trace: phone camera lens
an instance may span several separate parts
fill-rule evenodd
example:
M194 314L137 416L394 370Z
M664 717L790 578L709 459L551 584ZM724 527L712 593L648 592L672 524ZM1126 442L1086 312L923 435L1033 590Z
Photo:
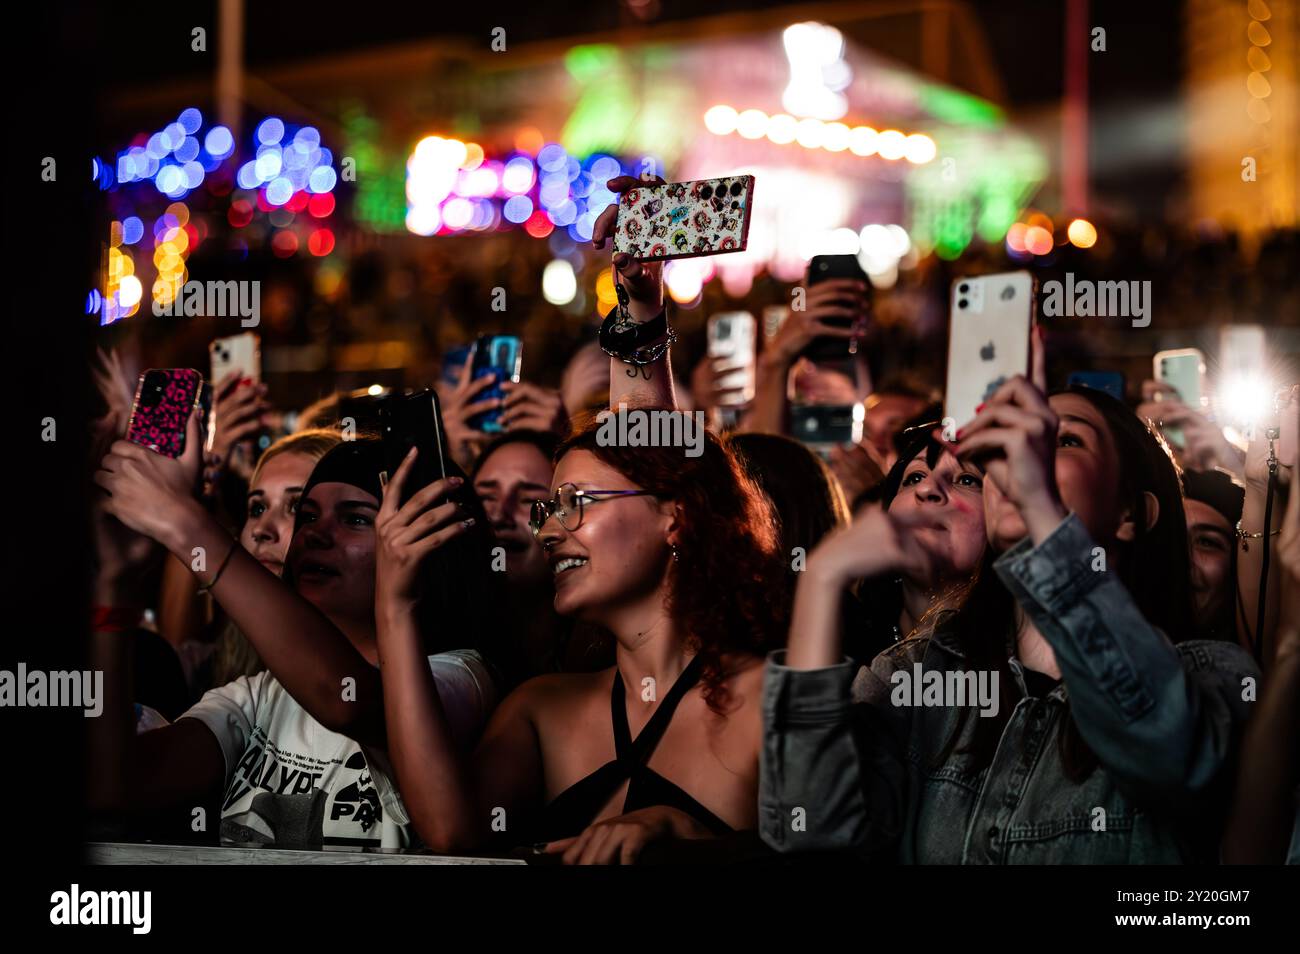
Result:
M702 198L707 199L711 198L713 194L713 187L707 185L702 188L700 193Z
M958 305L959 309L964 309L968 307L968 303L967 299L963 298L959 300Z
M730 194L733 196L738 196L742 194L743 190L743 185L739 182L734 182L730 188Z
M966 283L962 283L959 287L959 291L962 295L969 293L969 285Z

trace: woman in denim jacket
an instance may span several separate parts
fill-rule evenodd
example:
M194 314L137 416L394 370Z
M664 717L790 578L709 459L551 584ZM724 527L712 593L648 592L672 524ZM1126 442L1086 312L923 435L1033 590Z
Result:
M835 611L846 580L906 568L926 557L913 539L924 518L906 521L877 510L814 550L798 589L788 651L771 656L764 683L765 738L761 761L760 832L778 852L853 848L872 858L910 863L1180 863L1214 859L1237 746L1258 672L1249 656L1232 643L1174 642L1191 631L1188 552L1176 470L1155 439L1128 409L1102 394L1080 390L1044 398L1041 347L1035 347L1035 382L1016 377L1005 384L957 436L957 457L986 465L985 512L990 551L960 611L941 614L928 631L898 644L856 675L842 659Z

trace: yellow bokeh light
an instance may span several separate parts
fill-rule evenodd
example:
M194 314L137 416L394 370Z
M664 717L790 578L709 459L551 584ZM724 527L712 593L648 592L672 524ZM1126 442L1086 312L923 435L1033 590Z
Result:
M608 269L603 269L598 276L595 287L595 291L598 304L602 311L611 308L618 302L612 272Z
M1077 218L1069 223L1067 230L1067 236L1072 244L1080 248L1091 248L1097 241L1097 230L1087 219Z

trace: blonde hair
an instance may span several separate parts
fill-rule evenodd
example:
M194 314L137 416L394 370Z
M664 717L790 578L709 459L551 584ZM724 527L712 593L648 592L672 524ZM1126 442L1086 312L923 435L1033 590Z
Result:
M253 646L232 620L227 619L216 641L212 657L212 674L214 687L224 685L242 676L252 676L266 668ZM255 487L264 466L271 460L284 454L301 454L317 462L331 449L343 440L339 431L313 427L281 438L268 447L259 458L249 482L249 488Z
M282 454L291 453L301 454L318 461L330 450L343 440L340 431L321 428L310 428L281 438L269 446L259 458L249 482L249 488L255 486L262 470L266 463Z

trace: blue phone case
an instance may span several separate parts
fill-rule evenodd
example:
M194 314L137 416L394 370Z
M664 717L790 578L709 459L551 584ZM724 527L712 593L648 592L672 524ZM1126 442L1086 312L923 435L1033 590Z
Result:
M494 379L494 384L476 396L476 402L495 398L500 399L505 397L505 392L500 386L505 380L518 381L521 364L522 340L516 336L508 335L485 335L476 339L470 359L473 363L473 380L489 376ZM501 409L497 408L474 416L470 421L470 426L487 433L499 433L505 430L500 421Z

